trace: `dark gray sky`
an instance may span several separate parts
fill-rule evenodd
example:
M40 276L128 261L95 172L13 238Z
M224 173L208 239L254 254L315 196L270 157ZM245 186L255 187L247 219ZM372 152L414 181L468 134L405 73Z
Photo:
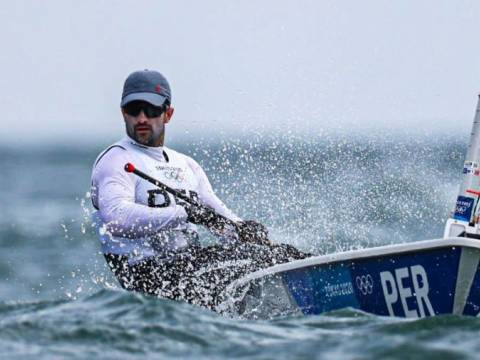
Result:
M292 130L307 134L329 131L452 131L469 132L480 86L480 1L355 1L283 0L147 1L52 0L38 1L16 0L1 3L0 38L3 49L0 59L2 112L1 142L31 141L112 140L121 136L124 130L119 111L120 94L124 79L132 71L143 68L156 69L164 73L171 83L176 113L169 128L169 136L234 136L251 132L283 132Z

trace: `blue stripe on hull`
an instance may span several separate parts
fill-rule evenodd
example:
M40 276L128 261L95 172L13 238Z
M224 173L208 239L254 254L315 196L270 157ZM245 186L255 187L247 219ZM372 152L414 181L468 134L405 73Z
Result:
M339 263L319 265L287 271L282 274L284 281L300 309L305 314L319 314L323 312L348 307L356 308L373 314L406 317L421 317L452 312L459 260L461 251L461 247L453 247L396 255L392 255L358 260L344 261ZM480 299L480 280L477 273L476 283L478 294L470 295Z
M343 264L319 266L289 271L283 274L283 278L297 304L304 314L316 314L341 308L350 307L359 308L359 304L355 295L352 283L349 269Z

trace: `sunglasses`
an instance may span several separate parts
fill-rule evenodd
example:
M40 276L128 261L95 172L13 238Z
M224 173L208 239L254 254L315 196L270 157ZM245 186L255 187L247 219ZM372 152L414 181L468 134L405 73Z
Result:
M146 102L140 101L133 101L126 104L123 108L126 113L131 116L135 117L139 115L142 110L147 118L153 118L161 116L164 111L166 110L165 106L158 107Z

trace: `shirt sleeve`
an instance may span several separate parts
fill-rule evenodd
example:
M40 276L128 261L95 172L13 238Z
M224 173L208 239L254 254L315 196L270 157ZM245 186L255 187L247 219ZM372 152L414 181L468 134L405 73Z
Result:
M101 220L106 224L108 230L113 236L126 237L140 237L153 235L160 230L175 228L186 223L187 214L182 206L176 205L163 208L156 208L141 204L135 202L135 188L137 179L131 174L124 171L125 164L130 161L128 154L123 148L111 148L98 162L94 168L92 175L92 201L98 209Z
M198 185L199 194L198 192L199 199L202 203L212 208L220 214L236 222L242 221L243 220L239 217L224 204L215 194L206 174L199 164L196 161L189 157L186 157L190 167L199 181L199 187Z

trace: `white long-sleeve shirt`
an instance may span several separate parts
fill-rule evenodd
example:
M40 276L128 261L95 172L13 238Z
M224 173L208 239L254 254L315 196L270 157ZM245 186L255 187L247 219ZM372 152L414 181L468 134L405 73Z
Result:
M168 251L186 248L192 240L196 238L196 226L186 221L187 215L183 207L177 204L175 198L152 184L131 173L124 171L125 164L130 162L142 171L170 187L184 192L191 197L196 197L203 204L209 206L233 221L242 220L228 209L215 194L205 173L197 162L185 155L165 147L149 147L141 145L126 137L103 151L95 162L92 174L92 202L97 211L94 218L100 232L100 238L104 253L127 255L132 262L152 256L162 256Z

